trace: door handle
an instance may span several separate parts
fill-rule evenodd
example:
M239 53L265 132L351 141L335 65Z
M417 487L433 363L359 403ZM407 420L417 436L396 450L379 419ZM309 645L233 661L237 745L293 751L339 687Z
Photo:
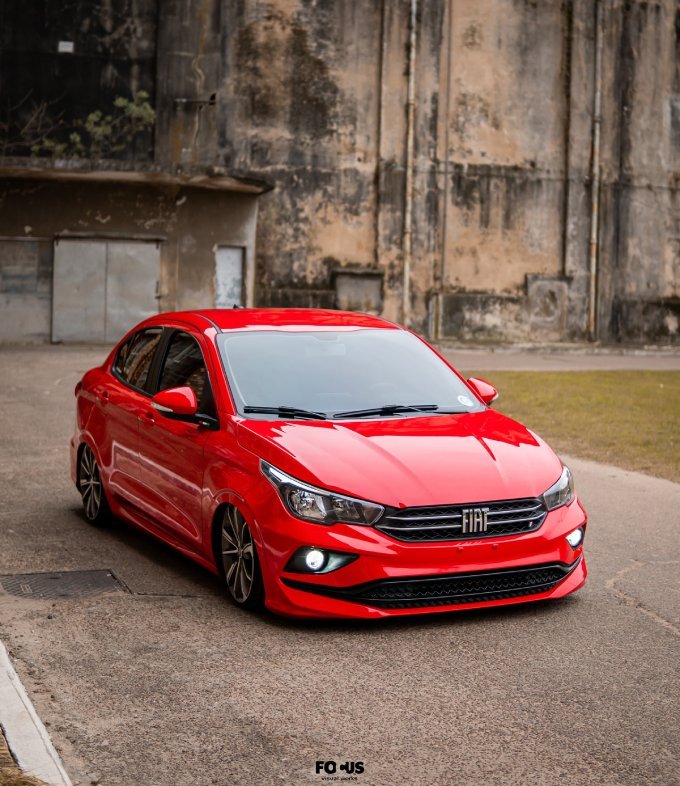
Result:
M110 394L108 390L99 390L101 391L97 391L97 395L100 400L103 404L107 403L110 397Z
M155 421L153 412L148 411L139 415L138 417L141 422L147 425L153 425Z

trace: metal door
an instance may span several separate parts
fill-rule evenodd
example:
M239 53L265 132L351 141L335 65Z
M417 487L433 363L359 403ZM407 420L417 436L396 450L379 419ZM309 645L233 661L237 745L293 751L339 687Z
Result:
M54 255L52 318L52 341L67 341L115 342L140 321L158 312L158 295L160 260L160 252L157 242L59 239L55 242Z
M105 311L104 304L106 281L106 243L101 241L73 240L56 240L54 250L52 319L52 341L87 341L100 342L105 340Z
M105 338L107 342L116 342L129 330L142 320L158 313L160 251L157 243L141 242L116 242L107 242L106 300L105 304L106 320Z
M219 246L216 251L215 288L215 307L220 308L230 308L235 305L242 306L244 297L243 286L244 260L244 247Z

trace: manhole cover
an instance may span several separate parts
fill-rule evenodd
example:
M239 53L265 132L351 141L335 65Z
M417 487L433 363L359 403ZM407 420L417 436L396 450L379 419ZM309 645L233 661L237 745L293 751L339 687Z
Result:
M21 597L48 598L46 599L90 596L103 593L127 591L125 585L109 570L91 570L89 571L72 571L48 573L43 573L0 575L0 586L9 594Z

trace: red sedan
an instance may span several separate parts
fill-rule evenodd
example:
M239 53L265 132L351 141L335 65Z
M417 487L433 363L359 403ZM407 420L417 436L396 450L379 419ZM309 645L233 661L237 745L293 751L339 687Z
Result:
M561 597L578 589L587 578L583 545L587 515L575 495L570 471L535 433L489 407L497 393L482 379L464 379L418 335L377 317L335 311L233 309L162 314L142 322L119 343L102 365L87 372L77 387L77 424L71 444L72 477L82 496L87 519L101 525L113 514L147 531L221 576L233 601L241 607L267 609L290 616L368 618L494 606Z

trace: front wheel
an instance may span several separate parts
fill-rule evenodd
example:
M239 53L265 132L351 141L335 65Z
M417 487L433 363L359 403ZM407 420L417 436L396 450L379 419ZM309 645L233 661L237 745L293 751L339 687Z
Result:
M110 519L110 511L104 490L99 469L93 452L89 446L85 445L81 452L78 470L78 487L82 497L84 510L86 517L90 523L99 526L109 523Z
M250 529L243 515L234 506L228 506L223 513L221 521L219 563L220 571L231 599L237 606L249 609L258 609L262 607L264 598L264 590L257 551Z

